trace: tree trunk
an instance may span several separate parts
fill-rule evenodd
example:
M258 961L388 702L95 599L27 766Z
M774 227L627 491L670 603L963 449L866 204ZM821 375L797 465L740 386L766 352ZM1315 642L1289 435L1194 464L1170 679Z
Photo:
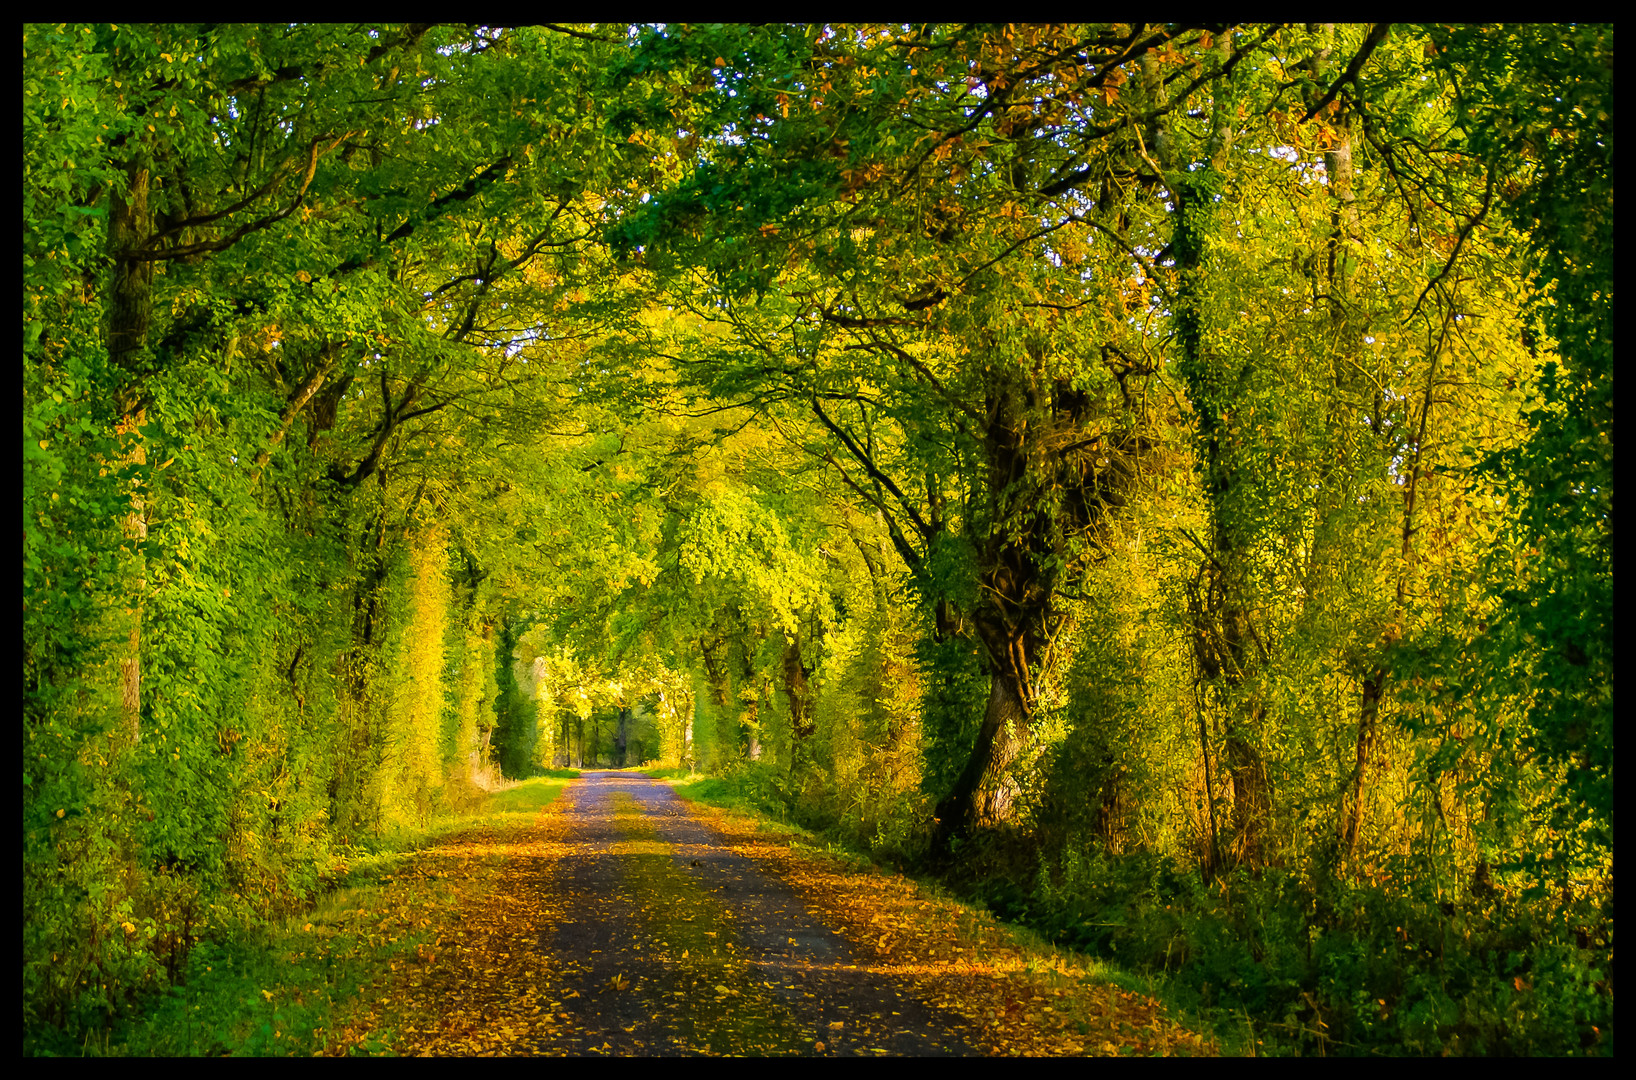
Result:
M1235 851L1238 861L1254 866L1263 864L1267 856L1264 833L1271 811L1270 791L1262 758L1252 741L1241 728L1230 728L1225 743L1226 756L1230 767L1234 798ZM1265 710L1258 706L1252 713L1258 727Z
M126 189L111 196L106 248L113 264L106 308L107 345L111 364L122 380L117 396L121 417L117 431L128 440L124 458L126 464L145 464L145 449L140 429L146 418L143 403L143 383L148 374L147 346L152 319L153 263L137 256L151 234L150 171L134 162L126 166ZM122 557L124 644L119 660L119 688L123 740L133 745L141 736L141 642L147 568L140 548L147 536L146 503L138 488L131 493L130 509L122 524L127 551Z
M785 691L789 702L791 737L788 768L793 776L799 758L804 758L804 747L817 728L812 716L810 685L810 672L802 663L800 641L798 636L787 641L782 660L782 671Z
M631 722L631 708L622 706L619 710L615 736L615 743L616 767L625 768Z
M142 547L147 537L146 503L138 488L131 494L130 509L123 522L123 535L127 546L121 557L124 595L122 616L126 624L124 648L119 660L119 678L123 739L133 746L141 738L141 653L146 581L146 565ZM120 427L132 442L125 459L130 464L145 465L146 455L139 429L145 418L145 409L139 411Z
M1107 770L1097 793L1097 802L1093 824L1094 831L1102 841L1105 849L1112 854L1119 854L1124 847L1127 785L1123 768L1109 761Z
M1377 738L1379 705L1385 694L1388 678L1386 669L1377 662L1363 680L1356 745L1356 760L1349 793L1344 804L1340 833L1344 858L1350 863L1354 855L1364 819L1363 786L1368 763L1374 751ZM1379 648L1388 648L1401 637L1407 597L1408 576L1411 565L1416 497L1420 480L1425 476L1423 460L1433 401L1438 357L1434 352L1429 366L1426 389L1420 412L1414 452L1404 490L1404 511L1401 529L1400 558L1391 617Z
M739 669L740 673L739 696L742 707L738 720L739 743L746 761L759 761L762 752L760 739L759 708L766 687L759 686L752 660L751 646L746 642L741 650ZM764 628L758 635L764 639Z
M1010 772L1031 741L1036 673L1049 664L1049 641L1058 576L1064 567L1062 528L1069 521L1078 532L1094 529L1109 503L1094 492L1106 477L1060 449L1062 439L1080 442L1095 410L1079 395L1057 393L1035 373L995 365L987 395L985 436L987 520L979 549L981 603L970 613L969 630L981 641L990 677L990 693L976 742L955 787L937 807L936 847L1012 817L1018 786ZM1055 461L1051 471L1039 476L1037 461L1044 454ZM1057 514L1043 512L1044 503L1061 498Z
M1210 743L1204 705L1198 692L1199 686L1195 680L1195 706L1198 722L1206 795L1208 838L1206 880L1213 879L1214 874L1221 868L1219 845L1220 830L1217 818L1215 793L1211 767Z
M975 829L995 825L1007 819L1015 799L1017 786L1009 771L1028 743L1031 734L1030 719L1013 679L1001 674L992 674L990 693L975 745L965 767L951 792L937 807L936 845L943 848L951 838L969 836Z
M120 413L129 417L140 408L142 380L150 373L146 353L152 317L153 262L140 257L141 249L151 236L150 173L147 168L132 162L125 168L127 184L123 193L116 189L111 197L106 247L113 266L106 308L109 360L125 378L119 394Z
M714 716L707 732L712 759L706 761L706 767L713 769L724 763L724 747L731 745L734 750L738 749L736 742L738 732L735 711L731 706L731 687L724 654L728 646L724 638L711 642L701 639L699 644Z
M1271 809L1271 793L1256 742L1266 709L1246 685L1255 661L1250 650L1254 635L1237 596L1240 587L1224 586L1218 566L1236 561L1235 549L1218 533L1215 556L1202 564L1199 578L1206 583L1202 596L1196 586L1189 598L1189 616L1193 623L1193 648L1204 682L1219 687L1225 710L1223 748L1233 796L1234 853L1237 860L1255 863L1262 859L1262 829ZM1201 741L1205 742L1207 795L1212 801L1212 831L1215 827L1213 792L1209 791L1210 775L1201 699ZM1219 857L1212 837L1212 862Z
M1258 661L1252 650L1253 632L1242 598L1246 587L1237 583L1223 586L1220 622L1226 653L1223 673L1229 706L1225 723L1224 748L1232 779L1234 802L1235 849L1239 860L1256 866L1265 860L1264 831L1273 806L1263 758L1257 748L1266 713L1264 702L1253 685L1252 672ZM1218 541L1218 557L1240 574L1241 554Z
M1343 857L1349 864L1353 856L1361 830L1364 815L1362 794L1369 757L1372 752L1375 738L1379 705L1385 681L1385 672L1377 668L1363 682L1354 771L1343 812L1341 835Z
M1324 154L1330 209L1331 230L1326 246L1326 274L1331 320L1339 340L1358 336L1347 332L1350 289L1347 249L1350 240L1359 235L1360 228L1354 188L1351 119L1336 105L1332 107L1337 121L1330 126L1334 142ZM1351 862L1365 818L1363 793L1368 763L1375 746L1379 706L1386 689L1388 673L1376 663L1363 678L1355 748L1355 766L1343 792L1339 833L1344 860ZM1324 88L1331 83L1333 24L1309 24L1309 30L1320 32L1325 43L1306 63L1314 78L1308 98L1309 109L1317 109ZM1356 421L1344 408L1330 419L1337 430ZM1344 437L1337 441L1337 451L1349 458L1348 442ZM1337 365L1339 371L1364 372L1361 364ZM1339 375L1336 381L1343 391L1356 389ZM1397 597L1399 611L1403 600L1401 574ZM1412 487L1405 522L1412 517ZM1378 420L1373 429L1379 433Z
M1263 857L1263 829L1271 808L1271 792L1256 744L1265 709L1254 692L1251 672L1262 649L1255 635L1246 601L1247 569L1240 522L1229 519L1230 493L1240 481L1230 455L1228 430L1233 422L1234 401L1223 359L1205 351L1200 277L1203 272L1203 243L1213 212L1212 190L1228 154L1227 121L1231 92L1226 86L1218 100L1203 168L1172 170L1169 182L1176 207L1173 246L1180 279L1176 303L1177 341L1182 355L1178 367L1197 421L1201 479L1210 510L1212 540L1204 570L1209 586L1192 606L1196 654L1207 681L1219 684L1226 708L1224 754L1231 776L1238 858L1256 863ZM1161 166L1171 168L1168 146L1160 156ZM1220 57L1227 56L1224 37Z

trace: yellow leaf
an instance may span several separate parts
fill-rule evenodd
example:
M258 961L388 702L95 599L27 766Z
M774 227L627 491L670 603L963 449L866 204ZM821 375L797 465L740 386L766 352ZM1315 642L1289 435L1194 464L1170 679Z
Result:
M273 994L270 992L265 990L261 990L260 992L266 1000L270 1002L273 998Z

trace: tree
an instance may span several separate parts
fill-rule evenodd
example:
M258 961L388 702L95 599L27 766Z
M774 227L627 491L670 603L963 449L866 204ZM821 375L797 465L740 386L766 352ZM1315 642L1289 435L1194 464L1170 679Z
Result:
M1523 235L1530 267L1527 324L1520 341L1543 366L1527 418L1528 440L1492 455L1486 469L1515 501L1517 512L1488 564L1502 603L1498 617L1483 627L1477 651L1487 675L1528 694L1528 748L1561 772L1552 826L1563 837L1589 827L1589 844L1559 844L1551 858L1563 878L1576 863L1596 866L1612 848L1613 305L1612 249L1613 125L1611 26L1595 25L1438 29L1428 34L1440 74L1450 82L1471 151L1496 164L1496 206ZM1525 568L1517 574L1516 552L1527 552Z
M1153 373L1124 318L1129 298L1107 278L1084 272L1093 236L1107 245L1096 257L1138 267L1146 261L1077 189L1094 177L1119 186L1138 177L1117 90L1143 56L1203 37L1180 28L1036 28L988 32L870 29L813 32L800 39L769 31L726 40L712 29L653 32L635 53L630 71L657 70L694 91L674 113L691 166L671 188L624 215L614 244L660 270L696 265L713 278L723 321L733 325L737 343L688 373L718 395L810 411L831 438L824 455L865 502L884 515L939 632L979 641L992 690L975 745L939 813L948 836L1010 816L1014 788L1006 773L1024 747L1062 618L1058 589L1072 584L1108 512L1121 502L1150 444L1141 433L1141 381ZM744 302L765 292L752 314Z
M1210 918L1243 916L1239 896L1294 896L1274 913L1318 930L1266 984L1269 1003L1348 1023L1347 950L1382 959L1437 1028L1457 991L1369 921L1390 907L1397 932L1561 900L1517 954L1536 958L1612 878L1612 29L1374 25L573 26L27 26L24 33L24 860L26 1024L97 1024L124 994L174 978L207 918L285 917L315 896L331 849L466 803L488 771L652 758L738 774L796 818L905 857L927 848L966 874L1038 882L1025 904L1057 932L1117 931L1092 911L1127 882L1184 903L1193 866L1216 880ZM1474 952L1447 967L1498 975Z
M25 727L25 907L35 913L25 967L30 1013L63 1019L89 1000L73 965L102 965L115 995L161 963L174 971L190 942L168 881L206 892L233 885L275 913L314 887L325 817L345 837L379 825L378 768L396 675L379 663L417 514L442 507L470 464L502 453L478 434L485 420L536 407L526 366L502 348L536 332L537 312L572 281L540 264L588 239L587 174L553 172L573 131L570 106L586 73L582 38L462 29L123 25L25 29ZM169 911L153 950L112 948L111 925Z

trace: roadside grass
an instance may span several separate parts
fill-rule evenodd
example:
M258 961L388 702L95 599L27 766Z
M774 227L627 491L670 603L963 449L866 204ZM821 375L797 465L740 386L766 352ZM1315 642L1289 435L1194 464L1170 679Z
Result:
M921 896L935 901L922 917L946 911L967 941L990 940L988 927L999 927L1031 977L1058 988L1071 980L1155 999L1175 1021L1214 1040L1217 1053L1243 1056L1492 1054L1609 1055L1613 1054L1611 888L1553 905L1503 894L1435 905L1424 888L1392 893L1373 884L1334 884L1318 897L1322 918L1315 918L1300 884L1272 874L1239 877L1208 889L1167 871L1161 860L1126 858L1080 870L1077 882L1059 882L999 851L962 860L964 879L907 872ZM676 776L677 794L733 818L754 819L762 830L797 834L791 849L834 858L853 875L868 874L874 861L840 829L808 831L773 821L788 814L774 785L751 769L716 777Z
M450 880L414 871L416 855L475 828L513 825L546 809L579 772L556 770L487 794L472 813L437 818L422 828L394 830L366 848L349 849L332 867L324 894L304 913L273 923L253 919L246 904L230 910L218 904L210 927L192 951L177 983L152 995L100 1034L72 1043L48 1033L25 1034L24 1054L63 1056L308 1056L343 1046L353 1056L392 1053L393 1030L360 1030L359 1017L375 983L435 937L439 923L457 911Z
M571 780L579 777L580 771L572 769L551 769L543 774L491 793L483 810L484 817L511 814L534 814L543 809L556 799ZM471 820L467 819L463 822L468 825Z

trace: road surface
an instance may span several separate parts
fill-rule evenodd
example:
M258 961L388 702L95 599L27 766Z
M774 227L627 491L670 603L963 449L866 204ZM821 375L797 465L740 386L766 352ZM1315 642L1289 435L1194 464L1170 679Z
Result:
M869 969L840 934L825 926L773 871L728 849L713 828L691 815L668 785L631 772L587 772L565 791L555 820L559 843L547 886L553 893L537 942L560 976L552 988L561 1027L515 1052L557 1054L954 1055L975 1053L964 1037L967 1021L919 1001L911 986Z

